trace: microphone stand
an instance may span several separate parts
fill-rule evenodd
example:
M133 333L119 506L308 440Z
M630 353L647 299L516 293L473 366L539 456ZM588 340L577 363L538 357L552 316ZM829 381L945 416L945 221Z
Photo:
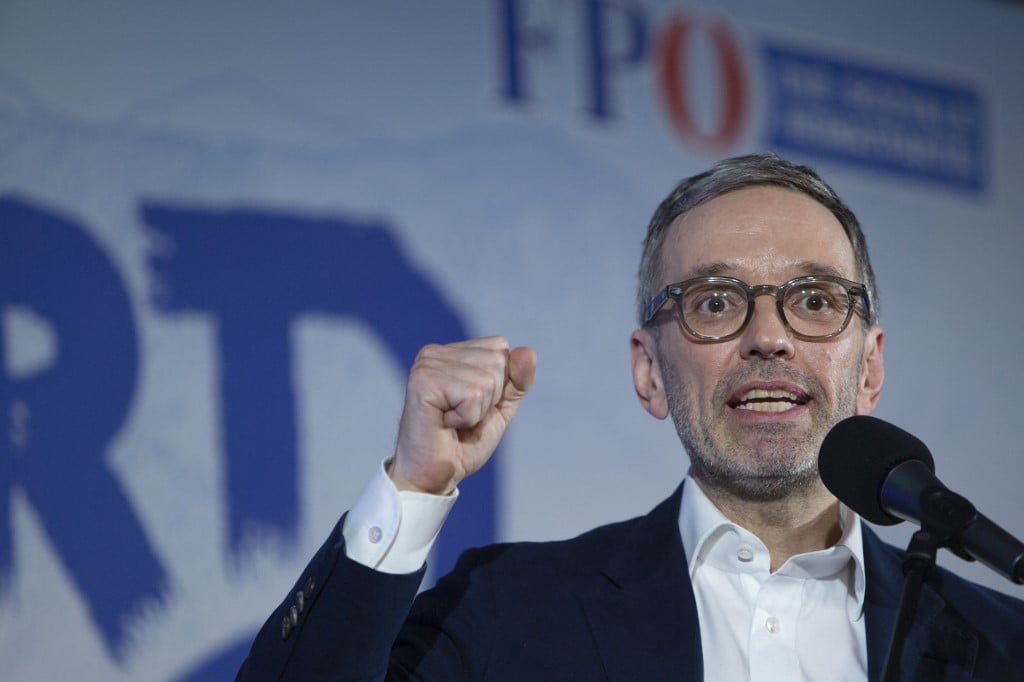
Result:
M923 585L929 571L935 567L936 553L939 548L946 547L967 560L974 559L959 546L958 538L961 532L975 521L978 515L972 504L961 496L946 489L930 488L921 493L922 527L912 535L902 566L905 578L894 630L891 639L882 675L882 682L899 682L900 678L905 644L916 614L916 608Z
M899 682L901 671L905 641L910 631L916 612L916 608L924 581L929 570L935 566L936 554L940 544L932 534L924 530L918 530L912 535L902 567L905 578L894 630L890 642L882 677L882 682Z

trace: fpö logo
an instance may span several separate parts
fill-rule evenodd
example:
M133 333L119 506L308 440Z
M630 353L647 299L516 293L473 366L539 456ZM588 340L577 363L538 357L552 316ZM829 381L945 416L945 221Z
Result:
M654 20L638 2L605 0L545 3L522 0L498 0L501 95L508 104L528 104L539 98L537 85L563 65L565 54L576 53L569 75L559 74L563 91L580 83L583 108L590 117L604 122L616 118L616 105L633 86L625 78L647 65L666 117L686 146L717 154L732 149L750 122L752 85L743 57L758 68L758 136L763 147L798 156L829 160L973 193L986 189L989 163L985 102L977 87L942 75L908 72L899 64L870 62L854 55L790 44L786 39L756 38L741 45L724 19L680 9Z
M511 104L526 104L536 98L534 85L538 71L570 49L578 51L577 72L582 80L584 111L596 120L610 120L616 117L616 79L647 64L652 70L664 113L685 145L713 152L729 150L742 132L750 111L748 79L736 38L724 19L679 10L655 22L642 6L633 2L610 2L606 0L580 0L575 3L548 3L544 6L524 0L499 0L499 21L501 96ZM712 121L699 115L702 108L697 106L698 85L691 76L691 62L698 51L716 80L709 94L716 99Z

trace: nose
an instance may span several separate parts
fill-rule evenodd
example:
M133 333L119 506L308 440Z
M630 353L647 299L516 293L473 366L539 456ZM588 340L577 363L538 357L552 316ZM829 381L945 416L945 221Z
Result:
M793 340L777 309L774 295L757 295L754 300L754 309L752 318L741 336L740 354L743 359L791 359L794 351Z

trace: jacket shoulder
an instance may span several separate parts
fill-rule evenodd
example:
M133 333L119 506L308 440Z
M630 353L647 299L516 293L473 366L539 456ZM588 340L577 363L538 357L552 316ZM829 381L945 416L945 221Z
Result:
M678 516L681 489L677 489L675 493L645 515L596 527L571 538L559 540L500 543L466 551L460 558L453 573L475 566L490 566L497 570L516 565L516 571L592 571L595 565L615 565L625 560L636 566L639 570L650 569L663 562L670 547L682 551L678 528Z

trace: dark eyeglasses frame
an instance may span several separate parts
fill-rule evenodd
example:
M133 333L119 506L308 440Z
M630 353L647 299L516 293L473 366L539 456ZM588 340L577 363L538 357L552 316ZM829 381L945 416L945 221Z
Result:
M716 276L698 277L667 285L652 298L645 310L644 327L648 324L670 299L676 304L677 319L684 332L699 340L715 342L731 340L743 333L753 316L756 296L770 295L775 297L777 311L786 329L795 337L803 340L820 341L836 337L845 331L854 313L866 320L871 307L866 285L835 276L827 275L808 275L794 278L779 286L767 284L752 286L736 278ZM736 331L724 336L710 336L698 333L689 327L678 304L687 290L695 284L732 283L746 292L747 306L745 318ZM788 290L799 284L812 284L816 282L831 282L843 285L848 297L848 307L846 317L840 327L829 335L816 336L803 334L793 329L785 315L783 301Z

